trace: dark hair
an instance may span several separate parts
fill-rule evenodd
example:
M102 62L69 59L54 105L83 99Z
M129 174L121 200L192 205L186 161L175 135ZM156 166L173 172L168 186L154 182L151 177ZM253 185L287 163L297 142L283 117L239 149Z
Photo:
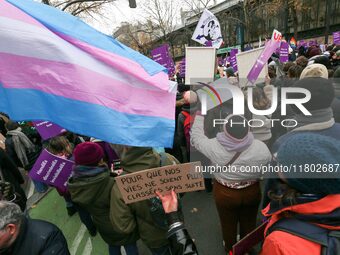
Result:
M16 122L10 120L5 124L5 128L9 131L17 129L19 126L20 125Z
M300 46L298 49L298 56L300 57L301 56L305 56L306 54L306 50L304 46Z
M253 105L255 109L259 110L263 110L268 109L271 103L271 102L268 98L264 92L262 88L256 87L253 90L252 99L253 97Z
M321 57L317 57L314 62L315 63L321 64L325 66L326 66L327 69L331 69L332 67L331 63L328 57L326 56L319 56Z
M271 66L269 66L268 69L268 74L271 79L275 79L277 77L275 67Z
M51 153L55 155L63 153L70 154L72 154L72 147L70 143L65 136L57 136L50 139L48 145L46 149Z
M295 83L293 87L303 88L309 90L311 94L311 99L307 102L303 104L306 109L310 111L316 110L323 109L330 107L333 100L335 96L334 88L332 83L330 80L318 77L311 77L305 78L300 80ZM304 97L299 93L291 93L289 96L290 99L298 99ZM301 112L294 106L291 107L294 112Z
M285 62L283 69L284 73L288 74L287 73L290 67L296 65L295 63L291 62L287 62L286 64Z
M303 70L303 67L299 65L293 65L295 66L291 66L288 71L288 74L289 78L299 79L301 74Z
M299 56L296 60L296 64L302 67L303 68L305 68L307 66L308 62L308 58L307 58L304 56Z
M334 49L334 44L327 46L326 51L332 51L333 47Z
M278 180L273 187L269 190L267 194L266 194L270 200L275 202L279 204L281 206L290 206L296 204L297 197L300 193L294 189L287 184L282 181L283 180Z
M237 139L242 139L247 136L248 132L249 132L249 128L247 120L242 116L240 115L234 115L230 117L224 127L225 127L226 132L231 136ZM244 123L245 125L242 124Z

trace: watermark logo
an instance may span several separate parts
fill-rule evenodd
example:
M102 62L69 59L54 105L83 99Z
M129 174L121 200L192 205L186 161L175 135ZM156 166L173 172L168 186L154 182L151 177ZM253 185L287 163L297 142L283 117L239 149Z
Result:
M307 89L301 88L285 87L287 88L281 88L281 115L287 115L287 105L295 105L305 116L309 116L312 114L302 105L308 102L311 98L311 93ZM256 109L253 104L253 87L248 87L246 92L247 96L247 105L249 110L252 114L266 116L274 113L278 106L278 88L273 87L272 91L271 106L269 109L261 110ZM239 87L232 85L226 84L223 86L223 90L227 90L231 93L233 101L233 115L245 115L244 105L245 107L245 97L243 91ZM223 101L221 95L211 86L207 84L201 83L203 86L202 90L209 96L214 103L215 106L222 105ZM203 95L201 98L201 109L202 115L207 115L207 97ZM304 95L304 98L293 99L289 99L289 93Z
M287 116L287 106L289 105L294 106L306 116L311 116L311 113L302 105L306 103L311 99L311 93L307 89L292 87L281 88L279 97L279 93L277 88L273 87L272 91L271 106L267 109L259 110L254 107L253 98L253 87L244 88L247 96L247 106L249 111L252 115L263 116L270 116L277 110L280 97L281 99L280 104L281 116ZM233 100L232 113L235 115L245 115L245 95L241 88L237 86L226 84L218 88L219 92L213 86L203 83L199 83L204 86L200 89L205 92L201 94L201 115L207 115L207 98L209 97L215 107L223 104L224 91L228 92ZM293 119L273 119L269 118L270 127L274 127L275 123L280 122L281 126L288 128L293 128L297 126L297 121ZM266 125L265 121L262 119L250 119L242 125L247 125L253 128L257 128ZM213 119L213 127L226 124L228 121L224 119ZM297 99L288 98L290 94L298 94L302 96ZM241 123L233 123L240 125Z

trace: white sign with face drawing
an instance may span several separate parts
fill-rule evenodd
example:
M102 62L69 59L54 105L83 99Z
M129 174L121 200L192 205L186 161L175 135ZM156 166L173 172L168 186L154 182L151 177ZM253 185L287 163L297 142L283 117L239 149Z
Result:
M220 47L223 41L220 24L216 17L215 17L213 13L212 13L206 9L205 8L192 37L192 41L193 40L203 45L218 48Z

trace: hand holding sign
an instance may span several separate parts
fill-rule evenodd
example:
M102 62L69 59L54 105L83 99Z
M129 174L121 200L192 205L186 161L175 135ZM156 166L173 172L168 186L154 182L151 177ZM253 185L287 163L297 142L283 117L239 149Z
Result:
M254 65L248 74L247 78L250 83L253 84L255 83L261 71L271 56L280 45L280 42L282 38L282 34L278 31L274 29L271 40L267 43L263 51L259 57L254 64Z
M173 190L179 193L201 190L205 189L203 176L202 173L195 171L200 167L200 162L194 162L178 165L172 165L151 169L136 172L129 174L117 176L115 179L119 189L126 204L149 199L156 196L156 191L164 195Z
M157 196L158 196L162 203L163 207L163 208L166 214L167 213L176 212L178 208L178 203L177 196L174 190L171 190L171 192L167 194L163 195L158 191L155 192Z

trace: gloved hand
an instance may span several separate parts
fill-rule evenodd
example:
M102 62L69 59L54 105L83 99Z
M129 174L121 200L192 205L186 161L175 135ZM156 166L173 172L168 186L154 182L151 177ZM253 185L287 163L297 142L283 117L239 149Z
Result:
M10 201L14 200L16 196L15 195L15 191L14 187L11 183L2 181L0 181L0 199L1 199L5 200Z

